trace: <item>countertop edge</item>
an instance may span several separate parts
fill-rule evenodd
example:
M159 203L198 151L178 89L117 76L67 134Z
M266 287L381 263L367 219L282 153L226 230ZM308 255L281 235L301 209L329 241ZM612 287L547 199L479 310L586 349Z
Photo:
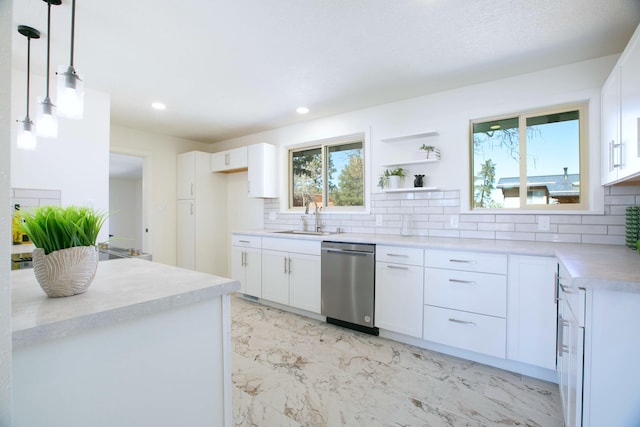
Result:
M59 321L22 329L13 330L12 343L14 350L23 348L33 344L45 342L69 336L98 327L113 325L135 319L145 315L156 313L174 308L180 307L214 298L240 290L240 283L230 278L228 282L208 287L177 294L116 308L79 316Z

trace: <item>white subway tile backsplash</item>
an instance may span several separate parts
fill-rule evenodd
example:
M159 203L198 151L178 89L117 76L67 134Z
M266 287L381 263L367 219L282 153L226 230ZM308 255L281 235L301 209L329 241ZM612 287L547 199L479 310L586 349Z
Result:
M540 232L538 224L538 215L530 214L472 214L460 213L460 190L447 190L428 192L386 193L373 193L371 197L371 208L369 214L347 214L321 213L321 219L326 230L341 228L346 232L357 233L373 233L387 235L400 235L403 216L410 215L412 221L409 234L419 236L480 238L506 240L521 240L553 242L624 244L626 207L640 203L640 186L604 187L605 200L604 215L544 214L550 217L550 230ZM300 224L300 214L280 213L278 199L265 199L265 227L273 229L291 229ZM459 221L458 228L451 228L450 221L451 215L458 215ZM376 226L376 217L382 217L383 226ZM276 212L276 220L268 220L270 212ZM306 224L313 224L313 217L307 215Z

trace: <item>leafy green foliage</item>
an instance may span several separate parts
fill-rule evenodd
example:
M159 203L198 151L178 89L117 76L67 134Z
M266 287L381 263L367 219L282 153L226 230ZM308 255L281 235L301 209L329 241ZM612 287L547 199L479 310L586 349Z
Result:
M73 206L66 207L54 206L42 206L30 211L22 211L24 221L21 225L21 229L30 239L36 247L44 249L46 254L62 249L79 246L95 246L99 232L108 215L90 208Z
M495 206L490 206L492 202L491 195L492 192L495 188L495 163L490 159L489 159L482 163L480 173L474 177L474 207L486 208L487 207L493 207Z
M331 189L330 196L334 198L336 206L363 206L364 202L363 198L364 192L364 170L363 159L360 153L349 156L349 162L342 170L338 178L339 185Z
M378 182L378 186L383 189L389 185L389 176L396 176L405 177L405 170L401 167L396 167L398 168L385 169L383 173L380 176Z

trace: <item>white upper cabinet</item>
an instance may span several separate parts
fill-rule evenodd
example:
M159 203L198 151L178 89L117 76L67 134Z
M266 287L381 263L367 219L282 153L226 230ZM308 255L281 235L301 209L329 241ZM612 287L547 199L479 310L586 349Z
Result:
M605 185L623 181L640 176L640 81L637 76L640 75L640 28L639 26L602 89L601 146L602 156L602 172L601 183Z
M234 149L211 154L211 172L234 172L247 169L248 165L247 151L247 147L242 147Z
M278 175L278 161L277 157L278 147L270 144L260 143L248 147L248 196L258 198L273 198L278 197L277 179Z
M196 152L189 152L178 155L177 160L177 179L176 183L177 187L177 200L191 199L195 198L195 161Z

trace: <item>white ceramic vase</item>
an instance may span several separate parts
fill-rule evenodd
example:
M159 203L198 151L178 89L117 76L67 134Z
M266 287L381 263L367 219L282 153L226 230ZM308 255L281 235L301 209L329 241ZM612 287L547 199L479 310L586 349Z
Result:
M389 180L389 188L392 189L400 188L402 184L403 181L403 177L395 175L388 176Z
M43 248L36 248L33 253L33 264L35 276L44 292L50 297L64 297L85 293L95 276L99 259L97 247L91 246L81 246L55 251L45 256Z

